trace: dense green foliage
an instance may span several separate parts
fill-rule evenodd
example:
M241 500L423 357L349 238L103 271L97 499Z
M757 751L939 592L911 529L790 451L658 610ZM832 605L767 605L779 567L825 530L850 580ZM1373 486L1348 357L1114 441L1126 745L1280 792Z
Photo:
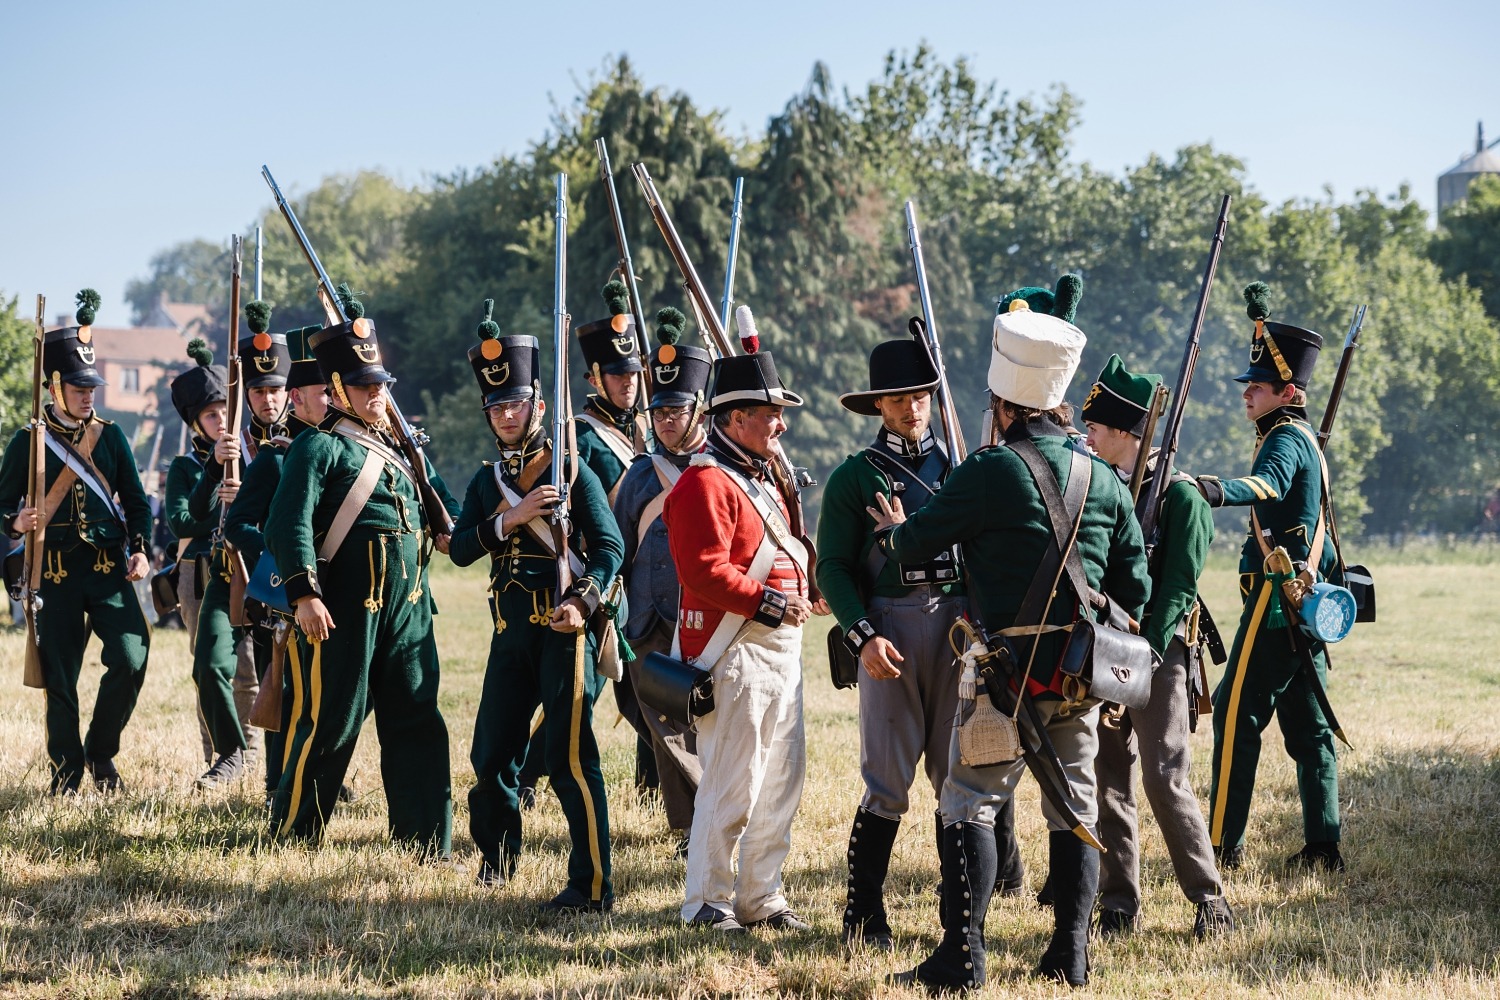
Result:
M35 326L32 320L22 315L19 310L19 296L6 297L0 292L0 441L8 441L13 432L29 419L32 393L31 379L33 371Z
M1235 198L1184 433L1182 465L1191 471L1236 475L1248 467L1253 438L1231 377L1242 370L1251 332L1239 291L1251 279L1270 283L1272 317L1321 331L1327 347L1310 391L1315 419L1323 407L1354 306L1370 304L1360 350L1330 449L1344 532L1469 531L1500 473L1500 455L1486 440L1500 420L1500 275L1500 182L1480 182L1434 238L1425 211L1404 190L1387 198L1362 190L1350 204L1326 198L1270 205L1256 193L1239 158L1206 146L1190 146L1114 175L1070 159L1080 103L1066 88L1018 100L973 76L964 59L946 65L926 48L889 57L880 78L859 91L837 91L821 65L760 136L733 136L685 94L645 84L624 59L556 114L548 133L525 151L410 191L372 173L329 179L295 203L332 277L358 287L378 324L409 411L421 410L434 436L434 460L456 482L490 445L465 357L482 300L493 297L501 331L537 335L550 356L555 172L570 174L569 306L578 324L606 314L597 292L619 260L592 141L607 138L647 317L665 305L687 308L680 281L628 166L646 162L710 293L717 299L725 268L733 180L745 176L747 196L735 299L750 305L789 385L809 400L793 417L793 457L823 476L873 429L837 406L838 393L865 385L865 352L880 339L902 335L917 304L902 205L916 198L939 331L971 446L978 432L993 303L1007 291L1076 271L1086 280L1077 322L1091 337L1073 402L1111 352L1173 381L1191 317L1220 197ZM265 297L277 303L278 329L318 318L309 272L273 208L259 220L267 233ZM179 271L196 244L185 244L157 258Z

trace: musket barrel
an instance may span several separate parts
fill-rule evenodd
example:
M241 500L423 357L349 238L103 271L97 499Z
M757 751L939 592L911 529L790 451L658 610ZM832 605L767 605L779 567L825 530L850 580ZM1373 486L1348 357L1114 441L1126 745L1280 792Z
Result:
M727 331L734 301L733 295L742 217L744 177L736 178L732 208L730 237L724 287L721 303L720 318L720 326Z
M1367 307L1362 304L1357 307L1345 340L1335 378L1321 422L1317 437L1319 447L1325 451L1352 363L1353 354L1359 346L1359 338Z
M726 328L716 311L675 227L644 164L636 163L632 168L651 209L653 218L667 243L668 248L684 279L684 284L697 317L703 325L710 352L716 351L722 356L732 356L738 352L727 336Z
M595 146L620 256L619 269L627 286L630 304L636 328L637 349L640 356L649 397L651 382L650 374L651 370L643 308L629 247L622 213L605 139L601 137L596 139Z
M335 288L295 213L279 188L267 166L263 165L262 174L270 188L281 212L291 227L301 249L318 278L320 286L320 298L330 321L343 322L348 318L338 300Z
M567 174L560 172L556 178L555 225L556 248L554 274L554 346L553 437L551 468L553 485L558 489L561 500L554 515L555 522L562 518L566 509L567 480L564 474L565 405L567 390L568 344L566 340L566 303Z
M946 440L950 451L950 459L955 466L966 457L966 448L943 361L935 323L935 319L914 202L909 199L904 206L908 231L909 245L916 271L919 299L924 321L921 340L939 377L937 402Z

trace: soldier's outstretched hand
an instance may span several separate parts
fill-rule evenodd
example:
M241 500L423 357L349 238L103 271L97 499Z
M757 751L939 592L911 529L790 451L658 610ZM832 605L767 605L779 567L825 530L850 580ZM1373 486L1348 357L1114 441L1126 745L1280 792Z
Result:
M904 662L904 658L893 644L887 638L877 635L866 643L861 649L860 658L862 665L871 678L877 680L894 679L900 677L901 672L895 663Z
M310 595L299 600L296 605L295 614L298 627L310 641L319 642L326 640L331 630L336 627L326 606L318 597Z
M876 493L876 506L866 508L867 512L875 521L874 530L878 532L902 524L906 519L903 506L899 497L893 497L888 500L884 494Z

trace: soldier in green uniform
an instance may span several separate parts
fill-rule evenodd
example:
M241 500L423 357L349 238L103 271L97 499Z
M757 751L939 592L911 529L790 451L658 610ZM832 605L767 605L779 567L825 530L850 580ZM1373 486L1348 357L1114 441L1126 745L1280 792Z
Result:
M645 451L649 440L644 416L639 406L642 367L625 285L617 279L609 281L601 291L611 316L580 325L575 331L584 357L587 382L596 391L588 396L574 426L578 457L598 478L612 507L628 467ZM617 703L621 714L637 732L636 785L640 792L660 786L650 732L645 723L628 674L613 684ZM522 804L534 802L537 779L548 773L543 745L546 722L543 716L520 776Z
M1162 498L1158 536L1151 559L1152 595L1140 628L1163 661L1152 677L1149 704L1128 710L1117 726L1100 725L1096 767L1100 804L1100 839L1106 849L1101 859L1099 931L1103 934L1127 934L1138 927L1141 899L1139 880L1139 826L1134 786L1138 764L1146 794L1183 893L1195 907L1194 936L1201 938L1233 929L1233 916L1224 896L1205 821L1190 778L1195 682L1201 671L1198 582L1214 533L1211 511L1188 476L1173 470ZM1139 462L1147 463L1139 493L1143 504L1158 470L1156 453L1143 453L1143 436L1160 375L1131 373L1117 356L1111 356L1087 397L1082 413L1090 449L1113 467L1123 482L1130 482Z
M882 425L870 447L844 461L828 478L819 521L816 569L819 587L867 674L858 684L861 770L865 791L852 823L847 852L849 871L844 930L846 939L889 949L893 945L882 894L890 857L920 757L936 797L947 775L949 742L958 705L959 669L948 643L948 629L966 610L956 548L944 550L929 562L908 565L889 560L875 547L873 520L867 512L879 495L900 497L908 515L924 507L950 473L949 457L930 429L933 392L940 378L924 346L911 338L878 344L869 357L869 391L842 394L841 405L858 414L881 417ZM1014 804L1007 799L996 818L997 892L1019 893L1024 873L1013 829Z
M624 543L624 576L629 600L625 636L637 657L626 665L633 688L639 686L640 669L650 652L669 652L678 617L681 588L661 513L682 472L706 442L707 386L712 359L706 350L679 343L687 321L682 311L668 306L657 313L657 337L660 343L652 359L653 391L649 404L654 442L650 454L638 457L621 480L612 509ZM647 708L637 714L649 732L662 801L669 828L681 832L676 854L685 859L702 770L693 729Z
M342 305L349 320L318 332L310 341L331 390L331 411L315 431L304 432L289 449L264 527L266 553L273 559L308 645L288 645L288 670L297 673L292 685L304 695L291 723L285 768L272 806L270 829L279 838L316 839L332 814L362 723L373 709L381 748L381 767L392 837L428 855L447 856L450 850L452 810L447 729L438 707L439 665L426 563L431 544L446 553L448 536L431 537L414 472L391 434L388 386L395 378L384 368L374 326L358 301L345 296ZM426 472L452 514L458 508L430 467Z
M251 662L250 643L228 624L222 586L215 592L211 581L223 577L222 551L216 544L223 508L234 499L240 480L224 476L225 463L239 459L241 442L227 430L227 372L224 366L212 364L213 354L203 338L195 338L188 344L188 355L197 363L171 382L171 402L191 434L189 453L175 457L169 467L163 501L163 516L178 542L178 600L193 659L192 675L198 694L198 719L205 764L215 765L212 725L203 707L203 664L211 655L228 661L228 674L234 675L238 661ZM214 772L213 766L199 781L200 788Z
M245 470L241 489L227 512L224 525L224 539L239 552L248 573L252 573L265 548L263 526L280 479L285 454L291 443L304 432L315 430L328 414L329 394L309 340L322 329L316 325L290 330L284 337L290 358L286 387L292 410L285 422L287 436L275 438L260 447L256 458ZM287 722L297 713L296 696L299 690L288 683L294 697L282 699L283 719L281 730L264 734L266 761L265 775L267 802L272 800L285 765ZM265 684L268 663L257 662L261 684Z
M1211 506L1251 506L1251 528L1240 557L1240 589L1244 602L1241 620L1214 703L1213 781L1210 802L1210 834L1222 868L1235 869L1243 863L1245 834L1263 733L1275 712L1288 754L1296 761L1306 846L1289 859L1289 864L1343 871L1334 733L1317 699L1326 686L1327 660L1321 644L1284 626L1280 580L1265 572L1265 558L1277 545L1285 547L1296 568L1311 564L1325 581L1337 574L1337 559L1322 514L1326 469L1306 412L1306 392L1321 346L1321 336L1309 330L1269 321L1268 286L1258 281L1245 288L1248 315L1255 323L1247 371L1235 378L1244 384L1245 415L1256 427L1256 445L1251 473L1235 480L1200 475L1197 484ZM1314 669L1311 673L1292 645L1295 641L1311 651Z
M0 462L0 522L14 539L46 520L38 626L46 702L46 748L52 771L50 789L53 794L77 792L86 769L101 792L124 789L114 758L144 679L151 633L132 585L147 574L151 512L129 444L118 426L94 414L94 390L106 383L94 366L96 346L92 326L100 301L97 291L86 289L78 294L77 326L57 328L44 333L43 361L51 402L44 408L48 447L43 514L27 495L31 431L23 427L12 437ZM87 735L81 739L77 686L89 634L100 636L104 669Z
M596 638L586 624L599 607L603 589L619 570L624 547L598 478L580 462L569 492L569 556L575 578L557 603L557 555L548 519L561 494L551 477L552 445L543 426L537 340L528 336L501 336L487 300L485 320L479 326L480 343L467 353L481 390L483 409L500 451L500 461L482 465L469 484L452 542L451 558L462 567L487 556L490 561L490 601L495 627L470 754L477 780L469 794L470 832L483 858L477 881L500 886L513 874L523 847L518 775L527 753L528 724L539 705L548 719L543 731L545 763L568 823L571 841L566 887L542 908L554 912L606 911L613 906L608 813L598 748L592 729L592 709L603 681L594 670Z
M1050 831L1049 860L1054 900L1054 932L1036 974L1080 986L1089 978L1088 932L1098 884L1099 850L1074 832L1086 832L1098 818L1094 769L1100 700L1066 694L1058 664L1066 634L1048 628L1070 626L1100 592L1138 619L1150 593L1146 559L1128 491L1104 463L1090 458L1067 435L1072 413L1063 401L1086 339L1071 320L1081 288L1077 277L1063 276L1055 292L1027 287L1007 296L994 323L989 377L991 410L1005 446L978 450L951 472L939 492L908 520L896 500L877 494L873 508L880 549L891 561L922 564L956 543L961 546L973 610L989 635L1009 648L1016 669L1001 700L1011 701L1024 690L1056 752L1064 774L1048 773L1043 809ZM979 768L964 762L955 729L941 799L943 821L941 943L919 966L895 978L901 983L963 989L981 987L986 980L984 922L997 871L993 818L1006 798L1011 797L1024 765L1020 760ZM1063 496L1075 476L1087 476L1073 541L1090 595L1074 595L1072 585L1034 587L1038 566L1066 541L1056 536L1037 475L1048 475ZM1031 602L1039 604L1033 621L1016 621ZM1042 595L1055 588L1055 598L1045 603ZM959 710L968 720L973 707Z

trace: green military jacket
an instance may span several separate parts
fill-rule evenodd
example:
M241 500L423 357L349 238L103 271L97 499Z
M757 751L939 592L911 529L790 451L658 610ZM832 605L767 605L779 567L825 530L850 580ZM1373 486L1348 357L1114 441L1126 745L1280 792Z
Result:
M1141 621L1141 631L1158 653L1164 656L1167 648L1183 619L1191 610L1198 597L1198 583L1215 533L1211 508L1190 479L1183 478L1169 485L1163 494L1156 544L1151 559L1151 600ZM1142 496L1148 491L1154 470L1143 481Z
M469 483L452 539L449 555L458 566L468 566L487 554L490 558L491 589L498 594L513 585L534 593L551 591L557 584L555 557L549 549L522 525L513 526L503 538L497 534L495 513L503 497L495 477L496 463L483 463ZM571 516L570 550L584 560L584 572L568 593L581 599L590 615L597 607L604 589L620 571L624 557L624 543L599 480L587 465L581 465L568 497ZM550 449L528 456L546 464L530 488L551 483ZM512 477L502 472L517 498L526 495Z
M213 457L213 443L195 435L192 441L192 452L174 458L168 471L163 499L163 514L169 529L176 538L187 543L181 550L179 558L191 559L210 550L213 534L218 529L220 504L216 491L222 479L222 467Z
M285 580L285 589L289 601L323 593L317 572L317 550L359 474L368 448L334 431L339 421L351 421L359 429L373 434L392 451L400 453L394 441L340 410L332 410L316 430L302 433L289 447L282 463L281 476L264 523L265 546ZM387 460L370 497L358 514L348 537L367 537L377 534L415 533L426 530L424 511L413 479ZM428 462L427 472L450 514L457 516L459 506ZM430 587L423 588L430 597Z
M130 554L147 553L152 520L151 505L144 492L132 450L123 433L115 423L93 416L90 421L103 426L91 460L116 496L125 517L122 525L113 508L81 482L76 482L46 527L46 546L57 551L71 551L80 541L97 548L125 544ZM26 504L30 455L30 429L23 427L13 435L0 462L0 521L13 538L20 536L14 532L14 518ZM77 446L83 441L87 423L68 428L56 419L49 403L43 410L48 432ZM54 483L64 467L62 460L49 448L45 466L47 487Z
M603 487L607 498L612 497L630 462L622 459L604 439L599 431L579 415L575 420L575 432L577 444L577 454L582 463L593 472ZM643 453L644 432L634 416L618 415L610 412L597 396L590 395L585 405L584 412L619 431L629 442L635 454ZM619 446L626 443L617 439Z
M241 486L225 517L224 538L239 552L248 572L252 571L265 547L263 528L273 498L281 479L282 467L287 450L295 439L314 427L292 414L286 421L287 438L275 438L261 444L254 459L245 470Z
M824 489L817 531L817 584L845 633L868 614L867 599L872 596L901 597L911 589L901 582L899 562L885 558L872 587L867 566L876 544L874 521L865 508L876 506L875 496L881 495L889 499L893 494L892 478L864 452L849 457L830 474ZM940 586L944 593L963 594L962 583L956 582Z
M948 546L959 542L968 576L969 600L986 629L993 633L1012 626L1046 548L1053 544L1051 522L1028 467L1008 446L978 450L951 472L936 496L902 524L880 537L889 558L913 563L929 559ZM1137 620L1150 594L1150 581L1139 525L1134 515L1129 493L1108 465L1095 458L1077 544L1088 586L1107 595ZM1057 426L1045 418L1013 423L1006 433L1007 444L1031 438L1065 490L1074 446ZM1050 685L1065 633L1050 633L1039 639L1030 678L1043 687ZM1046 622L1065 627L1075 619L1077 606L1072 600L1054 600Z
M1293 562L1307 562L1321 511L1323 484L1319 449L1303 408L1281 407L1257 419L1256 449L1251 472L1244 477L1221 481L1205 476L1202 480L1217 481L1222 488L1222 499L1213 496L1217 506L1251 506L1263 530L1270 531L1269 547L1284 546ZM1240 569L1241 573L1263 573L1264 555L1251 527L1242 550ZM1325 532L1323 550L1318 561L1320 574L1327 578L1336 573L1337 562L1331 537Z

